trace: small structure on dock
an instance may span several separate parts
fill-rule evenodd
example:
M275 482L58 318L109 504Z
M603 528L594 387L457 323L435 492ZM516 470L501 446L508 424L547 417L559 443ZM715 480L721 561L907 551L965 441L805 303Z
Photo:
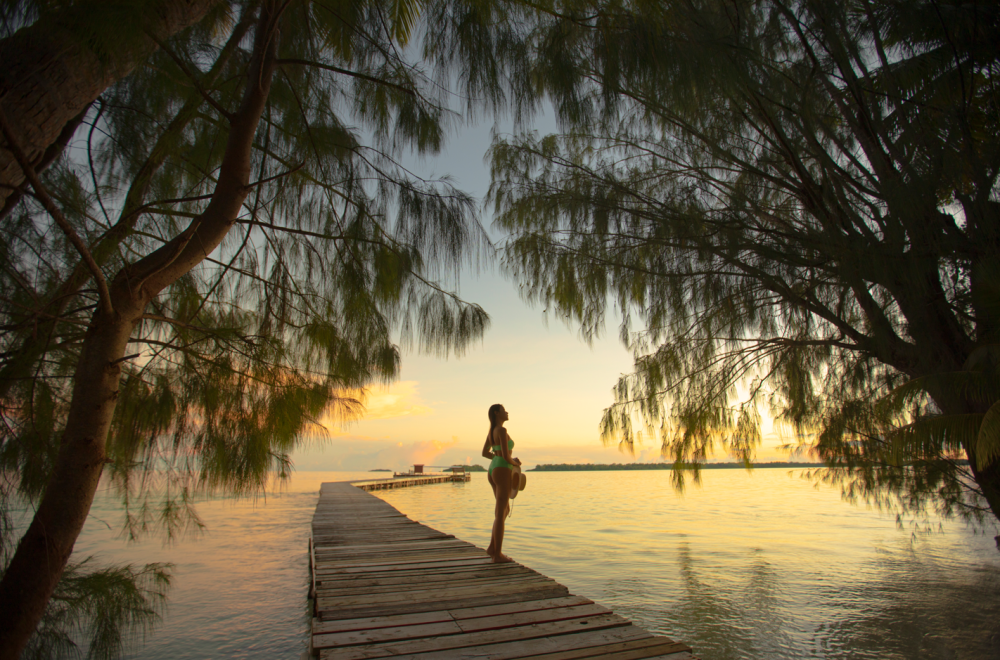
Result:
M414 464L412 469L406 472L394 472L393 477L396 479L411 479L418 478L422 479L437 478L441 481L453 481L466 482L471 480L471 474L466 470L465 466L459 465L455 465L447 467L443 466L429 466L425 464ZM440 472L425 472L423 468L433 468L443 470ZM436 483L433 481L424 481L420 483Z

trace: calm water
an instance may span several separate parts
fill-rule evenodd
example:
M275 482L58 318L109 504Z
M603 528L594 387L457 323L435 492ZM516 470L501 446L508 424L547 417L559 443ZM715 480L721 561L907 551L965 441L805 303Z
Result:
M960 523L932 521L933 533L916 533L887 516L842 502L836 489L817 487L782 468L749 473L739 470L705 471L702 488L689 487L681 497L671 489L667 472L528 473L528 488L516 499L504 548L507 554L648 629L688 642L704 660L736 658L1000 658L1000 557L991 534L977 535ZM127 547L115 535L118 514L111 499L100 499L76 551L110 561L168 561L176 564L170 608L162 624L135 658L158 660L177 658L299 658L305 648L308 620L306 601L308 527L320 482L378 476L355 473L299 473L287 492L254 503L217 500L199 505L208 533L165 549L157 540ZM379 492L380 496L414 519L484 547L488 542L492 501L484 475L476 474L470 484L434 485Z

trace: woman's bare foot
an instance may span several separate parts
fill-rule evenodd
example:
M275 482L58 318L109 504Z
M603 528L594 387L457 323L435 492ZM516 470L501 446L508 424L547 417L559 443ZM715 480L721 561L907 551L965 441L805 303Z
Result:
M506 563L510 563L515 561L501 553L493 555L493 563L497 563L499 564Z

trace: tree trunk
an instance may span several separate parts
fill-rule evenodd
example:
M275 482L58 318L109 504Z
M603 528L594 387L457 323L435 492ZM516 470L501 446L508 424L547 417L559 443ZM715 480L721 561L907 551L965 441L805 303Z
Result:
M27 533L22 538L0 585L0 660L17 660L35 629L70 556L77 537L85 522L105 464L106 442L117 399L121 365L130 338L150 301L163 289L194 267L219 245L233 224L248 193L253 139L269 93L278 38L278 15L269 1L262 10L254 39L254 49L241 107L233 116L216 187L205 211L191 222L187 229L165 245L119 273L111 287L112 314L96 310L86 336L75 376L72 398L60 449L49 483Z
M977 455L974 448L975 438L969 443L965 445L966 454L975 480L982 491L985 498L996 519L1000 521L1000 461L995 460L980 470L977 465Z
M972 474L995 518L1000 521L1000 460L994 460L980 469L976 449L978 438L974 436L961 442L969 463ZM932 385L927 391L944 415L985 414L991 405L980 401L969 400L959 388L946 388ZM966 367L954 366L949 369L941 369L942 372L958 372Z
M72 402L53 475L29 528L22 538L0 584L0 658L13 659L18 658L42 616L88 514L105 461L105 445L114 411L121 369L120 362L134 325L118 313L107 315L98 309L87 332L81 357L75 374Z
M67 124L110 85L128 74L157 48L151 34L158 39L166 39L200 20L218 0L160 0L150 3L143 16L146 34L129 40L137 46L103 59L71 27L76 16L107 12L106 0L93 0L48 15L0 42L0 107L20 137L20 145L30 161L37 164L47 150L60 136ZM25 177L9 150L0 147L0 209L4 206L6 198L20 186Z

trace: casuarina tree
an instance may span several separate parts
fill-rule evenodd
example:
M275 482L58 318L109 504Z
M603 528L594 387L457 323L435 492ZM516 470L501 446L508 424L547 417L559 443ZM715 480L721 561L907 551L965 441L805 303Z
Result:
M998 82L1000 14L995 4L945 1L847 0L771 0L634 2L569 0L540 5L533 38L533 79L552 99L561 132L543 137L529 134L497 141L492 148L492 198L501 226L511 233L505 264L529 297L578 322L587 335L597 332L611 304L622 314L621 337L635 353L635 371L620 380L601 424L606 438L631 446L641 434L656 437L678 466L704 461L716 446L749 463L761 438L761 414L771 414L827 462L826 477L841 482L847 494L918 513L929 506L982 519L1000 515L1000 241Z
M448 183L417 178L400 163L407 154L434 154L466 112L511 112L518 119L532 104L519 17L499 4L398 0L306 1L2 2L3 87L0 93L1 282L0 388L4 426L0 444L4 558L0 597L0 658L17 658L28 646L39 621L56 621L61 594L79 593L87 566L77 566L60 582L102 476L122 495L130 537L160 526L169 535L198 522L191 508L193 493L213 489L239 494L258 493L272 476L288 476L290 451L323 420L354 417L364 388L397 376L400 341L438 354L460 352L488 326L485 312L452 292L461 265L489 255L472 199ZM148 610L162 597L165 574L155 567L103 572L104 584L121 581L117 594ZM14 526L8 514L27 503L34 511L26 530Z

